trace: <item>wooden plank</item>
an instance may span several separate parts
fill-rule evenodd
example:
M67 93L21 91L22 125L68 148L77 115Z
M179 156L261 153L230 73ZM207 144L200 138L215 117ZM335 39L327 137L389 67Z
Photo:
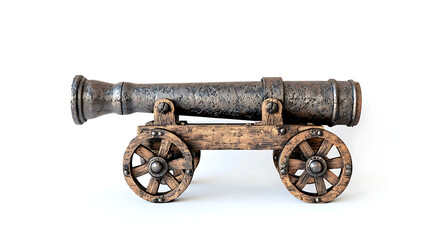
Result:
M175 107L173 103L168 99L159 99L159 100L155 102L154 109L153 108L154 118L154 123L152 124L159 125L164 125L162 126L169 125L176 125ZM165 108L167 112L161 113L163 112L159 112L159 110ZM165 107L159 107L160 104Z
M271 98L267 98L262 104L262 118L260 123L258 124L265 125L274 125L283 124L283 119L282 115L283 107L282 103L277 99ZM275 104L277 111L273 113L271 113L267 112L267 104L271 104L271 107L274 103Z
M195 151L202 150L282 150L283 148L291 137L301 131L312 128L318 128L314 126L290 125L266 125L244 124L212 124L208 125L202 124L194 124L192 125L176 125L162 126L161 128L168 130L178 136L187 144L189 148ZM144 129L153 129L160 128L160 126L139 126L139 133ZM282 135L278 130L283 128L287 131Z

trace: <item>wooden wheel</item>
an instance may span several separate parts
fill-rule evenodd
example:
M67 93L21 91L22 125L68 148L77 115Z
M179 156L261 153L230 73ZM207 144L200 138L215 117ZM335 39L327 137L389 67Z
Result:
M278 163L281 178L286 187L294 196L303 201L311 203L315 203L330 202L342 193L349 183L352 171L352 163L351 156L345 144L334 134L328 131L321 129L309 129L298 134L291 138L284 148L279 158ZM328 156L333 149L337 151L336 156Z
M313 150L313 151L317 152L323 140L324 139L316 138L312 138L314 139L309 139L308 141ZM280 175L279 162L280 155L282 151L280 150L274 150L273 153L273 161L277 171ZM290 158L299 159L306 161L306 159L304 155L299 149L300 148L295 148L297 149L294 149L290 157ZM298 169L292 169L289 171L289 175L295 179L296 179L300 176L297 173ZM308 180L308 184L310 184L314 183L314 180L315 179L311 178Z
M139 196L148 201L158 203L171 201L177 198L184 192L191 182L194 169L193 155L184 142L178 137L172 133L162 129L154 129L152 130L144 130L135 138L130 143L124 155L123 170L126 181L132 190ZM174 172L181 172L179 179L174 176ZM150 150L156 145L157 145L156 151ZM166 186L160 186L161 182L165 182Z
M192 151L193 159L194 168L194 172L199 164L201 155L200 151ZM174 170L173 172L173 176L176 177L177 180L181 181L186 173L183 171L178 170ZM161 181L161 184L165 184L165 182L163 181Z
M145 139L142 145L147 146L153 152L158 152L161 145L159 140L158 142L157 139L151 138L153 139ZM170 151L168 154L167 158L171 159L178 158L182 155L180 151L177 147L173 145L170 149ZM201 151L197 150L198 151L191 151L193 157L194 171L194 173L200 161ZM185 172L181 170L173 170L172 174L178 181L182 181L184 176ZM141 164L145 164L146 160L140 156ZM164 180L161 180L161 184L165 185L166 184Z

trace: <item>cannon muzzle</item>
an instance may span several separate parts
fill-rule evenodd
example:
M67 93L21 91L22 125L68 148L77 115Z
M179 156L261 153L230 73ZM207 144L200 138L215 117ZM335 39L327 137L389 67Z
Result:
M89 80L78 74L74 79L72 85L72 98L71 105L73 121L77 124L82 124L88 120L109 113L115 113L123 115L139 112L153 112L154 103L160 99L167 98L174 103L177 114L183 115L248 120L261 120L262 111L261 106L263 101L268 98L274 98L280 100L283 105L283 118L286 124L305 124L310 123L318 125L341 125L354 126L359 122L362 101L360 84L351 80L347 81L337 81L333 79L326 81L284 81L280 78L264 78L260 81L240 82L165 84L136 84L125 82L114 84L93 80Z

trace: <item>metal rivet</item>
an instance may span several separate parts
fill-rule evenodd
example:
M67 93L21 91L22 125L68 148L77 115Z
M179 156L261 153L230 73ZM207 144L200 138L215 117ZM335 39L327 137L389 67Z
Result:
M159 198L156 200L160 203L164 202L164 199L160 197L161 198Z
M284 164L283 162L281 165L282 168L285 168L286 166L285 162Z
M286 133L286 129L284 128L280 128L279 131L280 134L285 134Z
M273 114L277 112L278 110L278 104L274 102L268 102L266 106L266 109L268 113Z
M351 175L351 170L349 169L347 170L346 170L345 174L347 175Z
M277 158L279 157L275 156L272 158L276 161L279 159Z
M187 169L185 172L187 175L192 176L193 173L191 169Z
M163 132L158 132L158 136L162 136L163 134Z
M158 112L162 114L164 114L170 111L170 107L169 104L165 103L166 102L161 102L161 104L160 102L158 106L157 109L158 107Z
M320 198L316 198L315 201L317 203L318 203L322 200Z
M129 175L129 171L127 170L125 170L123 171L124 175Z
M280 171L280 172L282 175L286 175L287 171L286 173L286 169L282 168Z
M154 131L152 132L151 133L152 136L157 136L158 134L158 133Z
M350 164L346 164L346 169L351 169L351 165Z
M158 201L158 199L156 198L152 201L155 203L159 202Z
M316 134L319 136L322 136L322 131L320 130L318 130Z

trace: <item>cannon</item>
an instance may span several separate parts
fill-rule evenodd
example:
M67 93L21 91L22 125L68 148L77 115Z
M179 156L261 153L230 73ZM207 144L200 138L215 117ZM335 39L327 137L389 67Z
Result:
M331 126L340 125L354 126L358 124L361 112L362 96L359 83L352 80L346 81L337 81L333 79L326 81L285 81L277 77L266 77L259 81L240 82L165 84L137 84L126 82L114 84L93 80L78 75L73 79L72 88L71 112L74 122L79 125L91 119L110 113L124 115L139 112L154 113L154 120L137 127L137 136L129 143L124 155L122 169L126 182L135 194L148 201L156 203L169 202L180 196L187 188L199 163L201 150L273 150L273 161L281 180L292 195L306 203L326 203L332 201L344 191L350 180L353 170L350 152L342 140L334 134L324 129L323 125ZM179 120L180 115L247 120L255 121L230 124L192 124Z

